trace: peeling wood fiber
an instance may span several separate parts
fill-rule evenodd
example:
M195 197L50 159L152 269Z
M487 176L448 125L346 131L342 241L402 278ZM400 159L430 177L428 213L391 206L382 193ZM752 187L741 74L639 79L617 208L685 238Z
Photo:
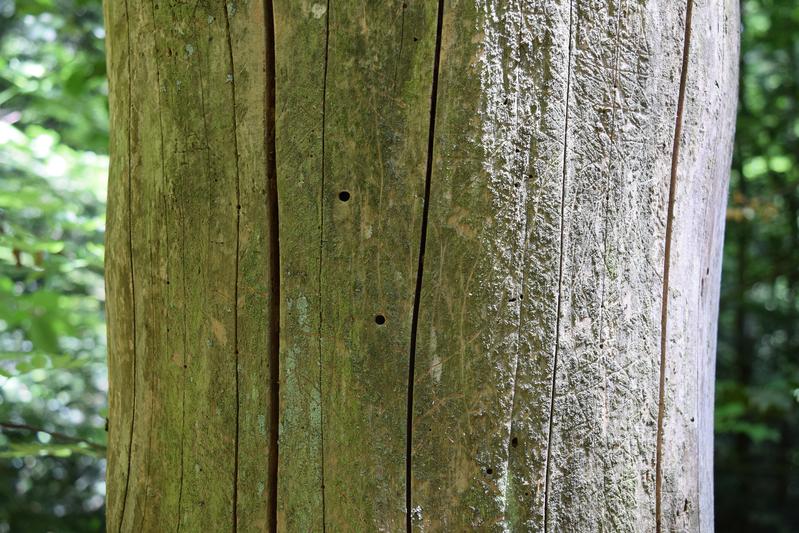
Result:
M735 0L406 0L402 1L332 0L147 1L105 0L111 124L106 273L109 339L108 531L712 531L712 420L715 331L725 202L736 96L739 9Z

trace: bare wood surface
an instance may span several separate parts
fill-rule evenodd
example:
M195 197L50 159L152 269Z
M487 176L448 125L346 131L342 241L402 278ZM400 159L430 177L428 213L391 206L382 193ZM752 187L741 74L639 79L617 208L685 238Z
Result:
M462 0L385 2L282 0L192 4L106 0L112 132L107 233L109 372L108 531L401 531L672 531L712 531L712 390L723 217L735 105L738 13L733 0L674 4L651 0L529 1Z

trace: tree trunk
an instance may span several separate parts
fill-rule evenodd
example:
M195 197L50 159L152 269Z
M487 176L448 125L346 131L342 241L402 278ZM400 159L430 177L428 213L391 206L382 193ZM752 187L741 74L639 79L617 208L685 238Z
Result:
M738 35L737 1L487 0L153 2L106 0L112 131L107 236L109 383L108 531L116 531L520 531L713 531L712 449L715 331L725 199L736 98Z

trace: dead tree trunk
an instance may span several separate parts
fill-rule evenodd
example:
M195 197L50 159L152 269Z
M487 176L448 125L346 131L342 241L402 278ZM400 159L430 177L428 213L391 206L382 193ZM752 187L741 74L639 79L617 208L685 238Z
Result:
M716 313L726 189L736 96L738 37L737 1L484 0L144 2L106 0L112 130L107 237L110 405L108 531L504 531L712 531L712 417Z

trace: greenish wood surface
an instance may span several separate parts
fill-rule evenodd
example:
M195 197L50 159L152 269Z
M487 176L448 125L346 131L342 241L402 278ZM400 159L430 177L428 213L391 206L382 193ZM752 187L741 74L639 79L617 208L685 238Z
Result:
M718 300L719 248L734 104L737 45L735 2L695 2L691 20L685 6L655 1L331 0L197 2L105 0L111 127L106 269L109 333L108 531L121 531L694 531L712 529L711 424L714 312Z
M423 203L436 23L436 2L331 2L328 11L328 34L324 125L323 178L320 195L322 217L320 282L321 298L323 472L325 488L325 524L330 531L399 530L405 525L405 442L409 351ZM351 193L346 203L338 198L341 190Z
M522 8L518 3L446 2L430 205L430 226L421 309L415 390L412 515L417 530L540 529L556 322L564 124L568 46L568 11Z
M212 78L217 87L222 88L222 74L233 99L233 140L236 157L238 220L235 345L237 357L237 461L234 473L237 482L234 513L237 531L263 531L275 527L276 498L277 438L278 329L280 304L277 211L277 179L274 146L275 127L274 86L269 80L274 74L274 59L269 53L273 39L270 7L261 2L225 3L225 11L219 13L219 23L225 22L227 33L228 71Z
M125 392L110 401L110 438L128 458L111 460L110 471L122 481L109 486L109 531L224 530L234 521L242 531L267 529L270 441L270 367L272 305L270 222L267 198L268 184L265 105L265 45L263 5L107 2L113 122L109 243L108 281L111 342L109 364L111 388ZM135 357L124 355L123 343L135 342ZM135 332L115 326L135 321Z
M322 147L322 134L326 45L326 5L316 4L313 12L309 2L281 0L274 3L275 31L275 48L287 52L276 55L276 74L283 82L276 85L278 105L276 115L276 147L278 174L283 177L278 184L281 246L280 389L278 508L278 528L282 531L323 531L323 464L321 380L320 290Z
M131 436L135 406L133 399L135 394L133 373L135 332L130 241L129 237L130 211L128 202L131 178L129 141L130 121L130 79L127 61L129 48L126 6L120 2L104 2L104 18L107 35L106 50L109 81L110 155L107 206L105 275L107 299L106 312L108 327L108 364L109 390L108 394L109 412L109 443L107 457L106 505L107 531L120 531L123 504L130 478Z

